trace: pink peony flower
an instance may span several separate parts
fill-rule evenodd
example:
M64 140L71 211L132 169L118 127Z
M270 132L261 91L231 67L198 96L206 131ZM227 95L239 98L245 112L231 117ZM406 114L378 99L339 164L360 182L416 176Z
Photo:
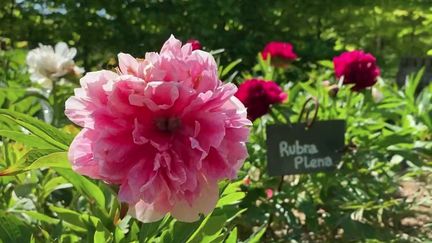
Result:
M366 53L360 50L354 50L356 51L345 52L338 56L333 58L334 67L336 76L338 79L342 77L344 78L343 83L346 84L354 84L351 90L359 91L367 87L369 87L375 84L380 73L380 69L376 64L376 60L374 56L370 53Z
M265 190L266 195L267 199L271 199L273 196L273 190L269 188Z
M272 81L268 81L257 79L250 79L241 84L235 96L247 107L248 118L253 121L258 118L268 113L271 105L274 104L281 103L287 98L287 94L283 92L280 86L276 83Z
M279 67L283 67L287 66L290 62L298 58L297 57L297 56L293 49L293 47L290 43L286 42L280 42L272 41L274 42L269 42L264 48L264 49L261 54L264 60L267 60L270 55L271 59L272 65Z
M201 43L197 40L195 39L191 39L186 42L189 44L191 44L192 48L192 50L201 50L202 48Z
M234 84L224 84L217 78L217 68L214 58L208 53L200 50L192 51L191 45L182 45L180 41L171 36L163 46L160 53L151 52L146 54L144 59L136 59L127 54L119 53L119 73L104 70L89 73L80 80L81 88L75 89L75 95L67 100L65 112L69 119L83 128L70 146L69 157L75 171L93 178L120 185L119 195L120 201L129 203L129 214L144 222L152 222L161 219L167 212L180 221L192 222L199 219L199 214L208 214L213 210L218 199L218 181L225 178L233 178L247 156L246 143L251 123L246 117L246 109L234 95L237 89Z

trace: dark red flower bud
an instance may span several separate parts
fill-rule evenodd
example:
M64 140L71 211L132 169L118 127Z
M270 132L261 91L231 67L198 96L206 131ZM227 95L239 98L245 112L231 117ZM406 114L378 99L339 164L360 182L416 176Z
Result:
M235 96L247 107L248 118L252 121L268 113L271 105L274 104L281 103L287 98L287 94L283 92L282 88L276 83L272 81L268 81L257 79L250 79L241 84Z
M201 44L198 40L194 39L191 39L186 42L190 44L191 44L192 48L192 50L201 50L202 48Z

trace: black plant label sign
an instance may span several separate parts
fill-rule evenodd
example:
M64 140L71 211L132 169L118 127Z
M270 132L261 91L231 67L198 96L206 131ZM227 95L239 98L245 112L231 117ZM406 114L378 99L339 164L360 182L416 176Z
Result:
M315 121L312 126L307 128L305 123L300 123L289 125L271 125L267 126L267 149L268 171L269 175L274 176L296 174L320 172L321 171L330 171L335 169L341 158L344 148L344 138L346 125L344 120L329 120L327 121Z

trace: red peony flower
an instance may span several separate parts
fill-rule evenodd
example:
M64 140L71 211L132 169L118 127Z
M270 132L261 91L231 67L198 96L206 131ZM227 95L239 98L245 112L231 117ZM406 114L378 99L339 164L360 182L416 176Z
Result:
M269 188L265 190L265 191L267 198L267 199L271 199L273 196L273 190Z
M338 56L333 58L334 68L337 79L344 77L343 84L355 84L351 90L358 91L371 86L375 84L380 73L380 69L376 64L376 58L372 54L364 52L360 50L354 50L356 51L345 52Z
M268 81L257 79L250 79L241 84L235 96L247 107L248 118L253 121L258 118L264 115L269 112L270 105L274 104L281 103L287 98L287 94L283 92L280 86L276 83L272 81Z
M202 48L201 44L198 40L194 39L190 39L186 42L190 44L191 44L192 48L192 50L201 50Z
M271 56L271 59L272 65L279 67L283 67L290 63L290 61L297 59L297 56L293 49L293 47L290 43L286 42L280 42L272 41L274 42L269 42L265 47L261 54L264 60L267 60L268 57Z

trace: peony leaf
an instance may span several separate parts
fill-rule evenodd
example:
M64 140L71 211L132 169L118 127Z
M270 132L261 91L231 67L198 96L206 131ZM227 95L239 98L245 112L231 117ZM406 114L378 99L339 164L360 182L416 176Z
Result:
M332 61L328 60L322 60L317 62L322 66L326 67L330 69L333 69L334 67L334 65Z
M242 179L241 181L234 182L227 185L224 189L218 202L216 206L216 208L220 208L224 206L229 205L235 204L245 197L245 193L240 191L240 187L243 183Z
M238 59L234 61L229 64L228 65L227 67L223 68L223 69L219 77L219 78L223 79L223 77L224 77L236 66L243 61L241 60L243 59Z
M260 226L259 230L250 236L245 242L250 243L257 243L261 242L260 240L266 231L267 227L267 224L262 224L264 225Z
M45 223L52 224L57 224L61 221L59 219L53 218L45 214L40 213L36 211L17 210L15 210L13 212L25 214L32 218L32 219L40 221Z
M67 157L67 152L56 152L39 158L27 167L26 166L26 170L27 170L39 169L44 167L53 168L51 167L59 168L63 168L70 169L71 167Z
M36 136L42 139L46 142L60 149L64 150L68 150L68 146L71 142L73 138L71 135L67 134L48 124L47 124L40 120L20 113L4 109L0 109L0 118L10 123L18 125L26 129L32 133Z
M95 218L96 220L97 221L92 223L96 224L96 230L94 234L94 241L92 242L112 242L112 237L109 231L104 227L102 223L99 219Z
M14 175L28 171L29 169L28 167L34 162L40 158L49 155L58 151L59 150L47 149L34 149L27 152L22 158L21 157L17 163L13 164L7 168L0 170L0 176L7 176ZM34 166L35 170L38 166ZM37 163L40 165L40 162Z
M81 218L82 214L69 209L57 207L55 206L49 206L50 210L51 210L57 214L58 218L59 218L64 221L65 225L75 231L84 233L88 230L86 225Z
M169 224L169 226L168 230L164 231L161 236L160 238L161 242L166 242L164 243L170 242L174 243L179 242L186 242L186 241L195 231L199 225L200 225L201 221L199 221L191 223L187 223L174 220Z
M418 72L413 75L411 75L406 79L405 88L405 93L407 98L414 102L415 96L415 94L425 72L425 66L418 71Z
M43 189L43 198L45 198L49 196L52 192L56 190L68 188L72 187L72 185L66 181L67 180L62 177L54 177L44 184Z
M26 224L18 218L13 215L0 211L0 242L29 242L31 236L31 232L32 230L29 225Z
M21 143L30 147L42 149L55 149L56 147L46 142L42 139L38 137L37 136L24 134L20 132L7 130L0 130L0 136L8 138L20 143Z
M225 196L224 196L220 199L219 200L216 206L217 207L222 207L226 205L230 205L235 204L239 202L245 197L245 193L243 192L236 192L229 194Z
M211 214L206 217L198 228L188 240L187 242L189 243L196 242L211 242L213 241L221 235L221 232L226 222L227 218L223 215L215 215Z
M164 218L156 222L148 223L143 223L141 226L141 228L139 234L139 238L140 242L146 242L156 234L158 233L158 229L160 229L165 223L168 217L166 215Z
M236 243L237 241L237 227L235 227L230 233L225 242L226 243Z
M87 196L91 204L96 203L101 210L105 213L106 212L105 205L105 197L101 189L95 184L89 180L82 176L69 169L63 168L56 168L54 170L67 180L81 193Z

